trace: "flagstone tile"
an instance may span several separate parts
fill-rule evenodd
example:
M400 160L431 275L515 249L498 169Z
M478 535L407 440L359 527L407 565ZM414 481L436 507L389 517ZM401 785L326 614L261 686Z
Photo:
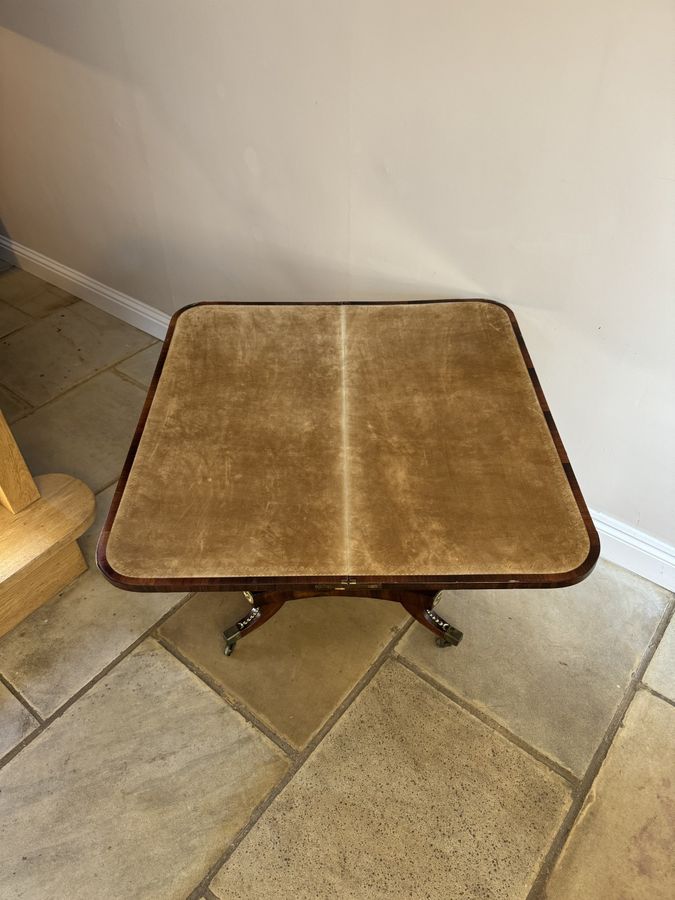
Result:
M25 414L30 410L30 406L24 401L0 385L0 408L8 423L12 423L17 418Z
M534 747L578 776L585 772L669 603L669 592L614 565L601 561L588 579L573 587L551 590L487 590L443 592L437 611L465 634L459 647L438 649L423 628L412 628L399 643L398 652L457 694L482 710Z
M34 406L43 404L66 390L154 341L151 336L86 303L80 301L31 323L0 341L0 382Z
M110 584L95 567L95 546L114 491L114 485L96 497L96 517L93 524L79 541L90 569L52 600L38 609L0 640L0 671L20 692L43 717L48 717L97 675L164 615L182 600L184 593L139 593L123 591Z
M0 300L15 305L32 296L45 288L46 284L43 280L22 270L11 267L0 270Z
M256 807L286 772L288 763L283 754L177 660L150 639L119 664L0 771L0 895L4 900L49 897L73 900L183 900L203 878Z
M570 787L554 773L464 711L397 662L387 662L284 789L271 804L209 885L212 892L222 900L332 897L375 900L413 898L485 897L523 900L570 802Z
M37 727L38 723L36 719L4 685L0 683L0 758L4 756L18 744Z
M12 430L16 440L33 474L64 472L80 478L96 492L105 487L120 474L144 401L144 391L111 372L104 372L15 423Z
M1 301L0 302L0 338L15 331L31 321L29 317L19 310Z
M643 680L653 689L671 700L675 701L675 619L672 619L648 667Z
M546 896L550 900L577 900L581 898L623 898L633 900L672 900L675 892L675 707L645 691L640 691L632 702L565 846L547 887Z
M34 318L43 318L56 310L65 308L80 301L78 298L55 286L45 283L44 289L33 295L22 298L14 303L21 311Z
M151 381L162 346L162 342L158 342L118 364L115 368L143 386L147 388Z
M222 631L251 609L242 594L206 592L196 595L160 627L160 634L201 670L217 683L226 696L243 703L261 720L292 745L299 748L306 744L345 698L399 629L410 619L399 603L349 597L314 598L289 602L263 626L241 640L232 656L224 657Z

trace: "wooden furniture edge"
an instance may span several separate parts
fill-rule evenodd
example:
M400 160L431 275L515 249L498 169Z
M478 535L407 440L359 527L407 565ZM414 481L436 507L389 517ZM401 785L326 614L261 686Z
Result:
M0 504L12 514L18 513L37 500L40 496L39 491L24 460L4 415L0 409Z
M136 592L179 591L184 592L230 590L266 591L278 588L325 586L341 593L347 587L376 583L380 589L404 587L417 590L496 589L532 589L573 586L590 575L599 557L600 541L542 389L515 315L506 304L487 298L441 298L401 301L336 301L282 302L202 301L184 306L172 315L164 342L115 492L96 548L96 563L103 575L114 585L122 589ZM289 576L249 578L226 577L142 578L125 575L115 570L107 558L108 540L145 426L178 319L189 310L201 306L370 306L419 305L436 303L483 303L501 307L507 314L542 412L589 539L589 551L584 561L569 571L558 573L505 573L450 576L446 575L408 576L388 576L385 581L377 575L311 576Z
M35 481L40 494L38 499L11 518L2 536L5 543L4 552L12 552L11 527L15 525L17 533L14 544L22 553L15 560L15 568L5 573L0 582L0 636L4 635L35 610L62 590L88 568L77 541L94 520L95 502L93 492L80 480L65 474L37 475ZM36 555L32 555L30 518L37 518L42 547ZM66 496L68 515L62 515L63 503L59 506L59 498ZM49 528L50 516L55 520L50 533Z
M11 582L11 590L4 598L0 587L0 637L7 633L42 605L63 590L80 575L87 571L88 567L77 541L73 540L40 557L30 569L18 574Z

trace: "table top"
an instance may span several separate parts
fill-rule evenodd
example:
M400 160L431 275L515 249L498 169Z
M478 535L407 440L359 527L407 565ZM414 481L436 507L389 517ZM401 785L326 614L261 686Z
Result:
M134 590L270 589L274 586L369 584L448 588L565 586L583 579L596 563L600 544L511 310L485 299L396 303L272 304L200 303L175 313L98 547L98 566L115 585Z

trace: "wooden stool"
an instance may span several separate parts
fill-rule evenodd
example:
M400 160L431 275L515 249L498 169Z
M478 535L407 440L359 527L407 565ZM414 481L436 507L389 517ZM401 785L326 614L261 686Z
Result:
M0 411L0 635L5 634L38 607L65 587L88 567L76 540L93 522L95 505L92 491L78 479L64 474L49 474L32 478L4 417Z

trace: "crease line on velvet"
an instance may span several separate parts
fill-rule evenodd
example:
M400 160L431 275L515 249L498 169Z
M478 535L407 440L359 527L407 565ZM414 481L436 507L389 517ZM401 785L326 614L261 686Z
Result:
M349 448L348 431L348 401L347 378L347 345L346 306L340 305L340 355L341 377L341 421L343 468L343 527L344 555L347 578L351 572L350 512Z

